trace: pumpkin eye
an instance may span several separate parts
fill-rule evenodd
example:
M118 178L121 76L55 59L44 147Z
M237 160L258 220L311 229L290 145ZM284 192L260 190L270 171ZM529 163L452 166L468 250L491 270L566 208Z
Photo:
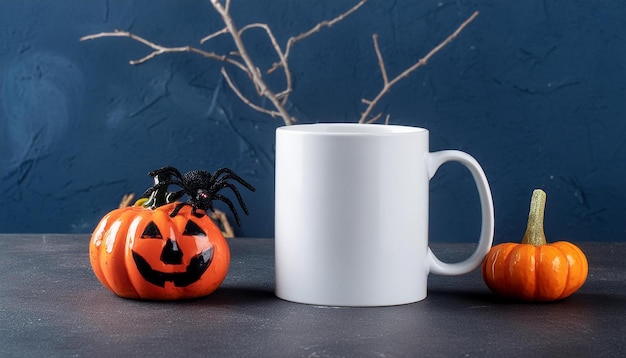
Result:
M194 222L190 220L189 220L186 225L183 235L192 236L205 236L206 238L206 233Z
M146 227L143 232L141 236L141 238L162 239L162 235L161 235L160 231L155 223L151 221Z

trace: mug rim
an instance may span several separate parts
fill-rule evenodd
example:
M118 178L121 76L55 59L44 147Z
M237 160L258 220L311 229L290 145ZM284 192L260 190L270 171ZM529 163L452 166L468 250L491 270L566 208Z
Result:
M376 136L380 135L384 136L405 134L428 133L428 130L424 128L402 125L380 124L365 124L355 123L331 122L329 123L316 123L296 124L278 127L276 132L288 132L313 135L352 136Z

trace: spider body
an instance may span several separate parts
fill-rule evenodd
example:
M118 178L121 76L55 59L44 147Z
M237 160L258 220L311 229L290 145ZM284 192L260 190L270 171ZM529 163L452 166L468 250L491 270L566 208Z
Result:
M220 191L227 188L233 192L244 213L249 213L238 189L231 180L235 181L251 191L255 191L255 188L228 168L221 168L213 173L203 170L195 170L182 174L175 167L167 166L147 173L154 178L155 184L142 195L148 199L148 204L161 205L156 202L172 203L187 194L188 200L177 205L170 215L172 217L176 216L182 207L186 205L192 206L192 213L196 216L200 217L204 215L196 210L200 209L206 211L213 210L213 201L218 200L224 202L232 212L238 225L240 225L240 219L234 204L229 198L221 194ZM166 190L171 185L179 186L180 190L172 192Z

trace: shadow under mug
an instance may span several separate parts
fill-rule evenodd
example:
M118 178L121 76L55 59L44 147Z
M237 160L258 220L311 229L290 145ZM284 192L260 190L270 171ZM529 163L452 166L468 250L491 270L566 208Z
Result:
M275 233L275 293L281 299L301 303L331 306L389 306L416 302L426 298L428 274L457 275L468 273L478 268L493 243L494 213L491 192L483 170L475 159L464 152L452 150L429 153L429 133L426 129L406 126L344 123L288 125L276 130ZM448 160L460 162L470 170L479 193L482 215L481 231L478 246L470 257L460 263L443 263L428 248L429 182L439 167Z

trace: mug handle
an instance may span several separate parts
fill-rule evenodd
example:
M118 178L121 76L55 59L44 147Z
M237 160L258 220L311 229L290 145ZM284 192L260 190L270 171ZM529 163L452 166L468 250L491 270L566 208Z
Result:
M478 246L472 255L464 261L456 263L446 263L439 260L434 254L429 247L428 253L430 268L430 272L441 275L460 275L468 273L479 267L492 246L494 234L494 212L492 196L487 179L482 168L476 160L471 156L464 152L456 150L446 150L427 154L427 164L429 180L433 177L440 166L445 163L451 161L456 161L462 164L470 170L478 189L481 207L482 217L481 231Z

